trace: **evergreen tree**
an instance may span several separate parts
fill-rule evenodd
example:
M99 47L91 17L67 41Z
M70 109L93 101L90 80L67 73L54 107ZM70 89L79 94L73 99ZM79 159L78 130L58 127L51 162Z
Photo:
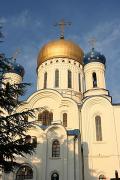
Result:
M8 172L12 170L18 164L15 159L16 155L24 156L27 154L31 154L34 152L36 145L34 142L29 141L30 137L30 136L26 135L27 130L32 126L32 123L28 122L28 117L34 117L34 115L35 109L22 112L23 113L16 113L15 111L16 107L23 103L19 100L19 96L24 95L26 87L26 86L30 84L24 83L16 84L4 83L3 76L3 74L11 69L12 67L11 68L10 58L6 58L4 54L0 53L0 165L5 172ZM2 34L3 33L0 33L0 38Z

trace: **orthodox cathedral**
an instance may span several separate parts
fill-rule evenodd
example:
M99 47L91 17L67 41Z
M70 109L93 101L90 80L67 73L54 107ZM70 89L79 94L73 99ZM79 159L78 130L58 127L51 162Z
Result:
M76 44L70 40L65 39L63 35L59 39L50 41L41 48L38 55L37 64L37 91L28 98L27 101L17 108L16 112L21 112L29 109L45 107L44 111L37 112L34 119L29 118L29 121L35 121L34 126L27 132L31 135L32 141L37 140L36 150L34 154L25 158L17 157L17 161L22 165L15 171L9 174L3 174L3 179L6 180L81 180L115 179L115 174L117 179L118 173L120 170L120 123L119 119L120 111L120 105L112 103L112 99L106 87L105 79L106 59L104 55L97 51L92 47L88 53L83 53L83 50ZM11 83L18 83L22 81L24 73L22 65L16 64L13 69L5 74L6 79L10 78Z

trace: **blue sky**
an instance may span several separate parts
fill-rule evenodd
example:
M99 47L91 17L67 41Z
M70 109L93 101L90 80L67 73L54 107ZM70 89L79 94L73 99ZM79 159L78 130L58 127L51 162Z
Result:
M96 49L101 52L105 55L107 60L106 75L106 81L107 87L110 91L110 93L113 97L113 102L116 103L120 102L120 0L56 0L0 0L0 21L3 22L3 30L5 37L5 42L0 45L0 51L5 52L8 57L11 57L18 47L21 51L17 59L17 62L24 66L26 71L24 81L33 83L29 89L26 97L36 90L36 65L38 53L43 44L51 40L59 38L59 29L54 27L53 25L60 20L64 18L67 21L71 21L72 25L65 30L65 38L70 39L78 43L85 52L89 51L90 47L87 41L92 37L97 38Z

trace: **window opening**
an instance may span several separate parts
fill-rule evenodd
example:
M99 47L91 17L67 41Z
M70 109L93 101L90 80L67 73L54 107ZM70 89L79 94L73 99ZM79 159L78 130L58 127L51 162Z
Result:
M48 88L47 87L47 72L45 72L44 77L44 89Z
M52 144L52 157L59 157L60 155L60 144L58 140L54 140Z
M78 77L79 90L81 93L81 77L79 72Z
M18 171L17 172L16 176L16 180L20 180L33 179L33 172L32 168L26 165L25 165L21 167L20 167Z
M41 124L47 126L51 125L51 123L53 120L53 113L46 110L44 111L43 112L38 114L38 120L40 123Z
M59 174L57 173L53 173L51 176L51 180L59 180Z
M67 113L63 113L63 126L66 127L67 127Z
M59 70L55 70L55 87L59 87Z
M99 177L99 180L101 180L106 179L106 178L102 173Z
M93 79L93 87L97 87L97 77L95 72L94 71L92 75Z
M100 116L96 116L95 118L96 130L96 141L102 141L102 134L101 121L101 117Z
M72 88L72 74L70 70L68 70L68 88Z

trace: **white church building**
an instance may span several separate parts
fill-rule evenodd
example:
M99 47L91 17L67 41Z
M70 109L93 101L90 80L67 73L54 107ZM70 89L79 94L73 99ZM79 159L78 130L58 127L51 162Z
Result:
M112 100L108 90L106 88L105 78L106 60L105 56L100 53L93 48L87 53L83 53L83 50L76 44L70 40L66 40L63 36L59 39L51 41L44 45L40 50L37 61L37 91L30 96L25 102L24 104L18 107L17 112L21 112L26 110L35 108L46 107L44 111L36 113L36 117L30 120L35 121L34 125L28 132L33 139L37 138L37 145L35 153L24 158L18 157L17 161L21 163L20 168L9 174L3 174L3 180L82 180L87 180L110 179L115 178L115 171L120 172L120 105L116 104L112 104ZM11 81L19 83L22 79L22 74L15 72L10 72L6 73L6 77L12 77Z

